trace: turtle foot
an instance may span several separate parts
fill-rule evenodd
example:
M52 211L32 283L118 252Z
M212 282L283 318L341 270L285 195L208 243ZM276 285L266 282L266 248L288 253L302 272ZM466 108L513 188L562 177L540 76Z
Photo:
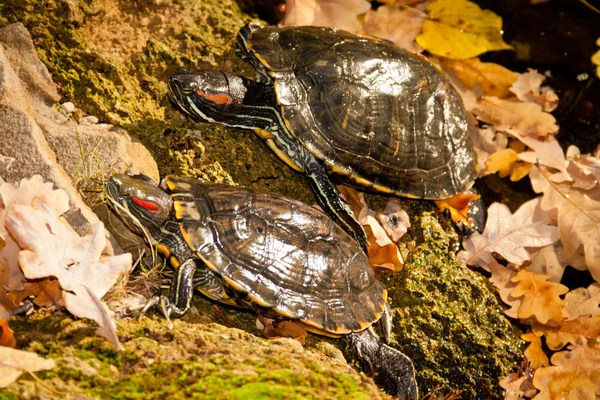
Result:
M407 400L418 400L418 391L413 363L408 357L399 351L383 344L370 328L361 332L349 334L349 339L353 346L357 352L360 362L366 373L373 375L374 382L378 385L387 393L400 399Z

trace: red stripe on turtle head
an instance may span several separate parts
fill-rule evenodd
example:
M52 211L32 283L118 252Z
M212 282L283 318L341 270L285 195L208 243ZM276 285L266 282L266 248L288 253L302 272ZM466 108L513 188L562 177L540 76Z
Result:
M216 104L221 105L228 105L233 103L233 100L228 94L224 93L212 94L208 94L204 92L201 90L197 90L197 94L202 97Z
M150 201L146 201L138 198L139 197L132 197L133 202L138 205L142 207L151 213L156 214L160 213L161 211L161 207L156 204Z

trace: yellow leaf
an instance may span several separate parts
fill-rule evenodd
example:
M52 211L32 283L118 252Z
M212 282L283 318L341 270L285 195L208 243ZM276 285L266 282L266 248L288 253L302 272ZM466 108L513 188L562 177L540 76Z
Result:
M582 335L587 338L596 338L600 336L600 314L593 316L583 316L570 321L564 321L558 326L547 326L535 325L533 331L538 335L544 335L546 338L546 344L550 350L559 350L569 343L576 344Z
M531 317L535 317L539 323L545 324L550 320L558 322L563 321L563 316L562 309L565 303L559 296L568 292L568 287L557 283L549 282L550 275L540 275L532 273L526 270L522 270L510 280L519 283L511 293L512 297L523 297L518 313L519 319L526 319Z
M533 165L534 164L522 161L518 158L518 153L511 148L505 148L507 149L500 150L490 156L486 163L486 173L490 174L498 172L499 176L503 178L510 175L510 180L514 182L519 180L526 176Z
M485 62L481 62L478 57L464 60L453 60L445 58L440 58L441 64L444 69L454 72L460 83L468 89L472 89L474 85L479 85L484 95L502 98L510 97L513 94L508 90L517 79L517 74L498 64Z
M464 59L474 57L488 51L510 49L513 48L502 40L502 19L494 13L488 10L483 10L475 3L465 0L437 0L427 7L430 19L424 22L422 29L423 33L416 38L417 43L425 49L434 54L453 59Z
M593 64L597 65L596 72L596 74L599 78L600 76L600 50L597 51L597 52L592 55L591 60ZM596 43L599 47L600 45L600 38L599 38Z
M540 337L533 333L528 333L521 336L522 339L526 341L531 343L525 351L524 354L526 358L530 363L531 368L536 369L549 366L549 362L548 358L542 349L542 345Z
M435 203L440 211L449 210L452 219L455 223L462 222L470 227L472 225L472 221L468 219L468 210L470 202L480 197L480 195L464 193L460 193L452 198L441 200L435 200Z

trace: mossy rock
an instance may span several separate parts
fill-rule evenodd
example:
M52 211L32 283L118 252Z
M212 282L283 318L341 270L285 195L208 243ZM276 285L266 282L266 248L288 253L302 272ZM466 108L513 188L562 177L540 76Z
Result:
M0 4L1 23L22 22L30 31L41 58L48 67L63 96L88 113L123 127L145 144L157 160L161 174L175 173L274 191L308 203L315 202L302 176L284 165L252 132L190 121L169 104L165 80L177 67L213 67L252 77L254 71L234 56L235 32L251 18L241 12L235 0L181 0L172 2L100 0L91 2L74 0L63 1L7 0ZM318 398L377 398L370 380L305 351L255 337L254 315L237 311L227 314L244 332L209 323L217 320L212 305L198 296L194 303L200 313L190 313L169 333L161 321L123 321L119 331L127 350L122 354L112 354L103 339L94 337L90 325L50 314L15 320L16 335L23 347L54 357L94 358L103 364L92 381L67 368L39 374L47 382L58 382L56 388L85 390L86 395L103 396L127 394L141 398L184 396L222 386L230 398L294 398L289 389L298 387L298 396ZM521 357L519 333L506 319L486 278L455 261L458 238L447 221L428 202L401 200L410 213L412 226L400 243L408 261L400 273L381 272L381 278L388 289L394 313L395 346L414 360L421 394L442 386L442 391L462 390L464 399L502 398L498 381L517 365ZM189 351L183 346L171 347L178 338L199 338L215 347L204 347L189 339ZM344 340L331 340L355 366ZM42 340L36 335L49 330L36 328L36 324L50 325L52 333ZM23 393L32 380L24 380L14 389ZM369 201L380 206L388 199L373 195ZM324 339L310 335L307 348ZM274 366L288 372L273 375ZM216 345L219 334L225 338L221 347ZM151 344L152 350L141 349L142 344ZM172 351L161 352L161 344ZM157 360L159 352L167 358Z

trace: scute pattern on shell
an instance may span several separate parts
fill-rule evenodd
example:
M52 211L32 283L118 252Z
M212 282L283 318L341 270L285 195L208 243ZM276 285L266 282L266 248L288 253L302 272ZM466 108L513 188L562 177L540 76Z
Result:
M476 177L476 162L466 113L459 96L444 75L422 56L404 50L387 41L361 37L330 28L306 27L275 28L267 27L253 32L249 42L250 48L275 79L275 88L284 116L296 137L331 169L360 185L404 196L433 199L450 197L467 189Z
M288 318L293 318L317 329L336 335L363 330L379 319L384 310L387 294L382 284L375 278L366 256L349 236L319 210L299 202L271 193L225 185L203 184L193 179L169 176L165 180L170 188L185 240L192 250L238 294L247 294L250 305L272 308L275 313Z

